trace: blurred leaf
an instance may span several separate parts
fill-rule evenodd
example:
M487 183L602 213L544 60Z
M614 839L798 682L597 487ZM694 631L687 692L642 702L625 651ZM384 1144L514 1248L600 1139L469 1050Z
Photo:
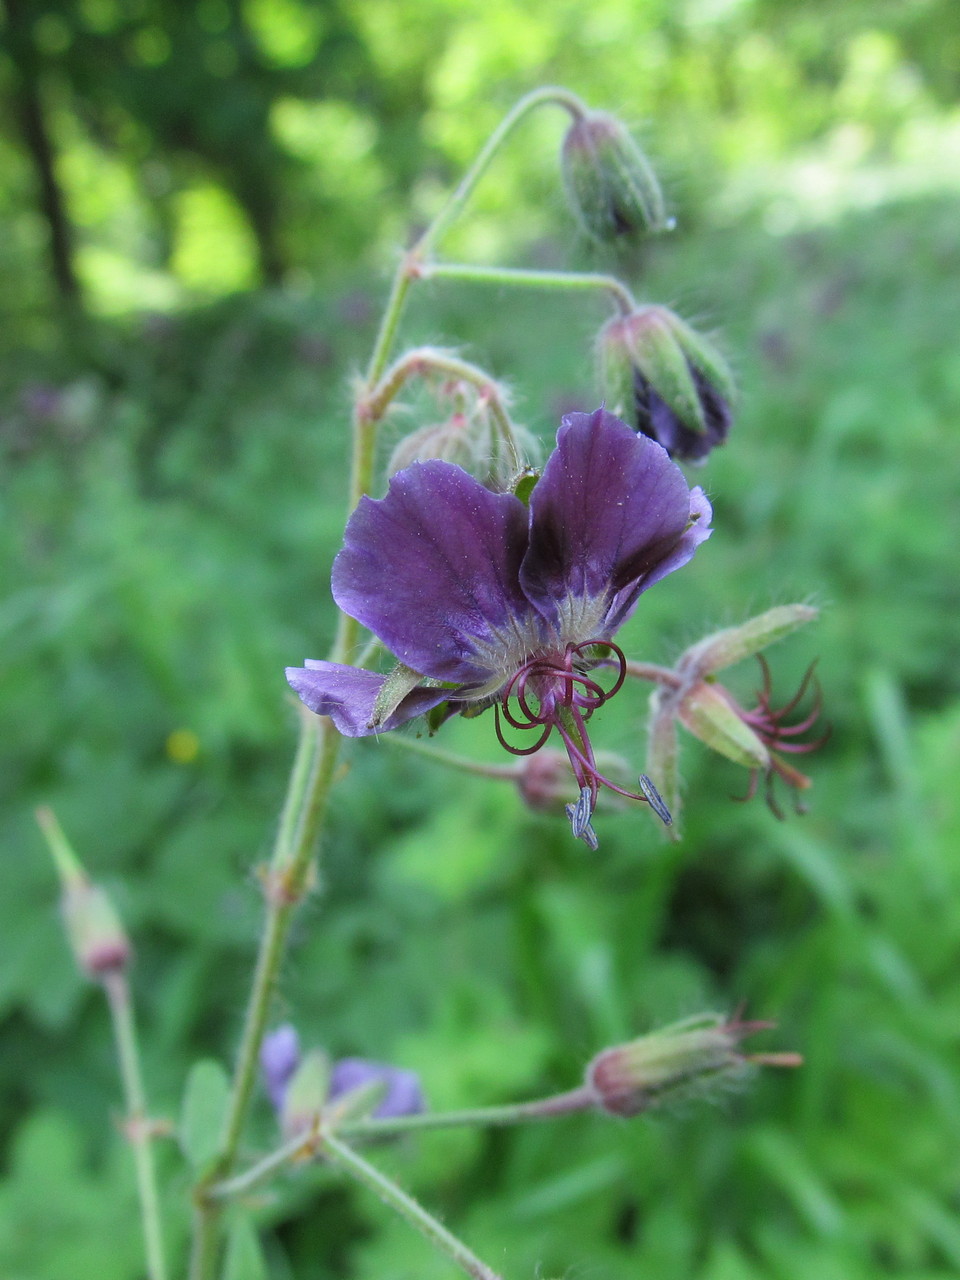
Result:
M183 1099L179 1129L180 1143L187 1158L196 1170L205 1167L217 1154L230 1094L230 1081L222 1066L216 1061L205 1059L195 1063L189 1072Z

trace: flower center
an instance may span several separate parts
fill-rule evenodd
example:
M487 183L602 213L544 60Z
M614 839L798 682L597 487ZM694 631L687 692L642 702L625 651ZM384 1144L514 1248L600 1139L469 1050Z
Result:
M669 821L669 815L651 783L641 778L642 792L626 791L599 772L586 725L593 713L620 690L626 677L626 660L622 650L608 639L593 639L578 643L568 643L563 650L539 654L526 660L510 678L494 706L497 738L506 750L517 755L530 755L542 748L555 728L562 739L580 792L577 803L566 807L574 833L594 849L597 842L590 822L601 785L625 797L651 803L664 821ZM501 717L511 728L522 731L539 730L537 740L527 747L514 746L505 739ZM605 688L587 673L600 662L613 667L617 673L611 688Z

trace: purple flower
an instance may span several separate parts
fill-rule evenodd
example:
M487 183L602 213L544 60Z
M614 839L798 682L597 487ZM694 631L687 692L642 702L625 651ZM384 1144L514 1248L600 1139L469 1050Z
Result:
M421 1113L424 1109L424 1101L419 1078L415 1072L358 1058L344 1058L334 1065L331 1077L329 1095L331 1100L341 1095L369 1084L380 1083L386 1085L386 1094L372 1113L374 1117L385 1118Z
M569 813L575 834L596 845L590 822L600 784L642 801L648 795L624 791L599 773L585 722L623 684L627 663L612 637L632 613L642 592L691 558L697 546L709 536L711 509L701 489L692 490L662 447L600 408L592 414L574 413L564 417L555 448L526 505L513 494L491 492L457 466L439 460L413 464L395 476L383 500L363 498L350 519L332 573L332 594L342 610L371 630L408 670L388 676L320 660L287 670L287 680L309 708L332 719L343 735L364 736L393 728L447 701L453 711L494 707L498 740L510 751L526 756L540 749L555 729L564 743L581 795ZM530 746L509 745L504 735L503 722L513 730L536 735ZM600 666L615 674L608 689L589 673Z
M263 1038L260 1053L260 1064L263 1083L271 1103L278 1114L282 1109L287 1087L300 1062L300 1049L298 1032L291 1024L284 1024Z

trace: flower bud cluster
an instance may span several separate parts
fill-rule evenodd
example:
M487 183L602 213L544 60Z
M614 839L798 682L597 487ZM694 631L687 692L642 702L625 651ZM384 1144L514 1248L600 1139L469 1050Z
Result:
M487 487L497 492L509 491L517 473L521 455L536 456L536 444L529 432L507 418L508 396L505 387L491 383L488 387L479 387L463 378L445 378L436 390L436 399L442 415L439 421L420 427L401 439L395 447L387 465L387 476L391 477L413 463L437 459L451 462L476 477ZM509 442L505 437L507 432L512 438Z

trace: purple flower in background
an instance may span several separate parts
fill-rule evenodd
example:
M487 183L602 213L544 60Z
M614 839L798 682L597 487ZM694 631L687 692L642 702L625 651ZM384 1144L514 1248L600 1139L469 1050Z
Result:
M264 1086L272 1105L278 1113L282 1110L286 1089L300 1062L299 1035L291 1024L284 1024L263 1038L260 1053L260 1065Z
M394 477L383 500L363 498L347 524L344 545L333 565L332 591L339 608L371 630L408 670L388 676L322 660L287 670L288 682L311 710L331 717L341 733L353 737L389 730L447 701L454 711L494 707L498 740L512 753L528 756L541 748L556 729L563 742L580 791L578 803L567 808L575 834L596 847L590 822L600 784L641 801L652 798L643 779L640 793L626 792L599 773L585 722L624 682L627 662L612 637L632 613L642 592L690 559L699 543L709 537L710 506L700 488L692 490L662 447L602 409L564 417L554 450L526 505L512 493L492 493L458 467L440 460L413 464ZM504 725L536 735L530 746L512 746L504 737ZM607 689L589 673L601 666L614 674Z
M336 1062L329 1073L329 1082L320 1085L322 1092L313 1098L312 1107L319 1110L325 1103L360 1087L376 1083L386 1085L386 1091L378 1106L370 1113L374 1116L384 1118L415 1114L424 1110L424 1100L418 1076L412 1071L359 1058L345 1058ZM261 1074L266 1092L277 1114L284 1117L291 1083L296 1076L298 1082L302 1080L313 1057L325 1058L318 1050L301 1056L298 1032L291 1024L284 1024L263 1038L260 1055ZM317 1088L316 1074L312 1073L308 1085L308 1093L313 1096ZM326 1082L326 1066L322 1078ZM297 1075L302 1064L305 1070Z
M421 1113L424 1109L424 1100L419 1079L415 1072L358 1058L347 1058L337 1061L332 1070L329 1095L332 1099L358 1088L375 1083L386 1085L386 1094L371 1114L376 1117L385 1118Z

